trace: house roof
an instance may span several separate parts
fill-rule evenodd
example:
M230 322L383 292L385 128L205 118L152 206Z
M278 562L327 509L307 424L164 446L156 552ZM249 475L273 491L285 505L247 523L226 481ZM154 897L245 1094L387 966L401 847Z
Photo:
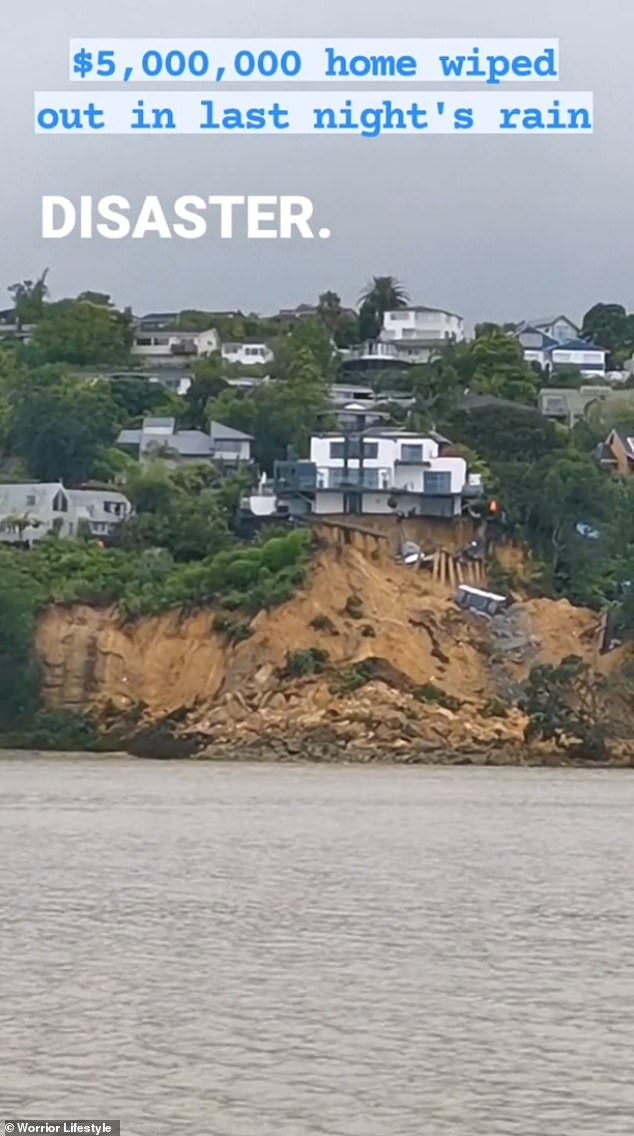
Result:
M226 341L222 343L222 349L234 351L239 349L244 346L257 346L267 348L268 346L267 342L262 337L247 337L239 341Z
M386 312L386 315L391 315L395 311L399 311L422 312L448 315L458 319L463 319L463 317L451 311L423 305L406 305L399 309L391 309Z
M615 427L611 433L616 435L624 446L629 458L634 459L634 426L632 427Z
M36 505L41 504L54 496L57 491L65 489L61 482L49 483L34 482L30 483L0 483L0 510L5 509L13 510L34 507L27 504L27 498L34 496L36 500Z
M170 429L174 431L176 427L176 419L172 417L147 417L143 419L143 430L162 429Z
M591 342L578 338L572 338L572 339L560 342L557 342L553 350L580 351L593 351L602 353L605 357L607 353L605 349Z
M120 445L139 445L142 437L142 429L129 429L120 431L116 441Z
M519 327L516 333L518 337L526 333L530 333L538 335L542 338L542 344L541 349L546 350L552 347L562 346L561 342L550 336L539 327L532 324L524 324Z
M212 450L212 445L210 437L201 431L195 430L178 430L169 440L169 447L178 452L179 455L189 457L198 455L207 457L211 456Z
M228 440L253 441L253 437L243 432L212 420L210 423L210 436L215 440Z
M166 445L182 456L213 456L213 443L220 440L243 441L253 441L252 436L217 422L211 422L209 434L196 430L175 430L175 419L145 419L143 429L129 429L120 431L116 444L142 447L143 452ZM154 434L146 428L150 422L153 426L166 424L171 427L169 434Z
M555 324L558 320L564 320L570 324L573 328L579 327L571 318L560 312L560 314L534 318L521 322L518 326L522 328L526 326L530 326L538 329Z

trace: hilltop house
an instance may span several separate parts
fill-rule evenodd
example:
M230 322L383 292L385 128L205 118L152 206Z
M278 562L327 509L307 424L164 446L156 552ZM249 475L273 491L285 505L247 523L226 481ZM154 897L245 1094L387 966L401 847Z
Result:
M576 368L582 376L595 377L603 377L606 373L607 352L601 347L582 339L576 326L565 315L548 319L522 323L518 327L515 334L522 348L526 362L535 362L545 370L553 372L563 368Z
M451 454L449 441L432 431L423 434L379 426L370 428L355 437L336 432L314 435L311 440L310 461L278 462L274 473L277 498L288 502L291 511L308 511L317 514L362 513L369 514L393 514L399 512L415 515L451 518L462 514L466 501L482 495L479 478L469 478L465 459Z
M0 484L0 543L33 545L54 532L61 537L75 537L84 529L94 538L110 536L131 514L131 504L123 494L113 490L68 489L61 482L49 483L30 483Z
M211 422L208 434L198 430L178 430L175 418L160 418L146 417L140 429L121 430L116 445L130 452L142 462L162 457L169 465L174 465L210 462L226 467L239 467L251 461L251 436L216 422Z
M220 351L220 337L215 327L204 331L186 331L179 327L179 318L177 313L153 313L141 318L135 327L131 353L133 357L150 360L153 366L169 365L173 366L178 359L186 360L209 355Z
M412 306L384 312L383 326L379 340L394 347L396 357L403 361L413 363L426 363L443 347L452 341L461 342L465 339L464 322L462 317L454 313L439 309L422 306Z

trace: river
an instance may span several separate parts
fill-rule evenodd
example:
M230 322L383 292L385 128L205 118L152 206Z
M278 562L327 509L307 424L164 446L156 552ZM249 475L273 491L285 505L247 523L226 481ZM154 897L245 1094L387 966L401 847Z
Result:
M0 988L0 1117L120 1119L122 1136L471 1136L632 1136L634 1121L634 773L623 771L249 766L23 755L0 758Z

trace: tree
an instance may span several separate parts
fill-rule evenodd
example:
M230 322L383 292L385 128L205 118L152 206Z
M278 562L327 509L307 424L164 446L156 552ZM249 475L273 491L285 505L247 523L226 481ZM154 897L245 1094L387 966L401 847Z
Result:
M634 339L632 321L622 305L614 303L597 303L584 314L582 325L582 337L603 347L613 356L624 348L631 350Z
M569 451L558 457L539 461L529 472L526 479L526 526L546 561L554 594L566 595L575 603L600 607L613 596L616 585L612 570L614 555L619 546L618 534L612 526L619 509L618 488L598 467L591 457ZM597 538L581 535L578 525L584 525Z
M311 371L311 381L327 384L334 381L338 368L339 362L333 349L331 337L322 323L315 319L306 319L298 322L293 328L288 336L283 339L278 350L273 370L274 377L289 382L306 382L305 367L309 367Z
M468 410L460 409L443 420L441 427L454 440L469 446L476 451L488 462L493 465L515 462L531 464L547 456L562 452L567 443L566 434L532 407L492 404L491 406L475 407Z
M607 741L610 734L609 715L606 705L606 683L598 676L593 676L587 663L579 656L568 656L557 666L541 665L531 668L521 705L530 719L525 734L527 740L555 741L556 745L588 759L604 759L607 755Z
M366 287L359 300L360 305L359 322L360 337L362 341L376 339L381 332L384 316L387 311L397 310L406 307L409 301L409 297L403 285L394 276L379 276L373 277Z
M342 315L341 299L335 291L326 291L319 296L318 307L317 309L319 318L333 336Z
M90 476L96 460L115 440L118 424L118 410L107 389L100 385L89 386L68 378L52 379L45 375L31 375L15 394L9 421L8 438L10 449L25 459L32 477L47 482L61 480L70 485L80 484Z
M339 295L333 291L327 291L319 296L317 312L318 318L328 330L337 347L342 348L351 346L359 341L359 320L355 313L342 309Z
M183 410L182 402L179 397L166 389L160 382L152 382L144 374L115 376L102 381L104 386L109 392L119 411L121 425L125 426L147 415L165 416L178 418Z
M48 294L47 278L49 270L47 267L36 281L28 280L11 285L8 290L14 304L16 320L19 325L36 322L42 315L44 307L44 302Z
M47 305L36 327L32 345L29 349L32 358L41 362L64 362L80 366L93 365L118 365L128 361L133 335L130 315L108 307L83 300Z
M185 416L188 427L199 429L206 429L208 422L206 411L209 402L219 396L223 391L228 389L228 384L223 375L223 367L222 362L217 356L194 362L192 383L185 397Z
M481 335L468 345L464 357L462 372L469 385L474 391L530 405L537 402L538 376L524 359L522 347L514 336L502 331L496 330Z

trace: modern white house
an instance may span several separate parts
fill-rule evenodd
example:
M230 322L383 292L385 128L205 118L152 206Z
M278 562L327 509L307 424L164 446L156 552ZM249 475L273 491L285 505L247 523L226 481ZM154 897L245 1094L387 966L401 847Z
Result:
M28 483L0 484L0 543L32 546L48 535L55 533L61 537L77 537L83 531L96 538L109 536L131 515L132 505L122 493L112 490L82 489L68 489L60 482L50 483Z
M140 429L121 430L116 444L143 462L161 459L171 466L208 462L225 466L238 467L251 462L251 451L252 437L240 431L212 421L208 433L197 430L178 430L175 418L164 418L146 417Z
M312 436L309 461L289 461L276 463L275 486L278 501L287 501L292 511L329 515L347 513L420 515L450 518L462 514L465 501L482 495L481 479L469 477L466 459L446 453L452 446L445 438L432 432L424 434L378 426L366 429L362 434L325 433Z
M397 358L414 363L428 362L439 350L450 342L462 342L465 338L464 321L462 317L454 313L439 309L422 306L412 306L385 312L379 341L394 346Z
M241 342L227 342L223 343L220 350L222 359L229 364L236 365L250 366L257 365L264 366L272 362L274 358L274 353L266 343L260 340L247 339Z

